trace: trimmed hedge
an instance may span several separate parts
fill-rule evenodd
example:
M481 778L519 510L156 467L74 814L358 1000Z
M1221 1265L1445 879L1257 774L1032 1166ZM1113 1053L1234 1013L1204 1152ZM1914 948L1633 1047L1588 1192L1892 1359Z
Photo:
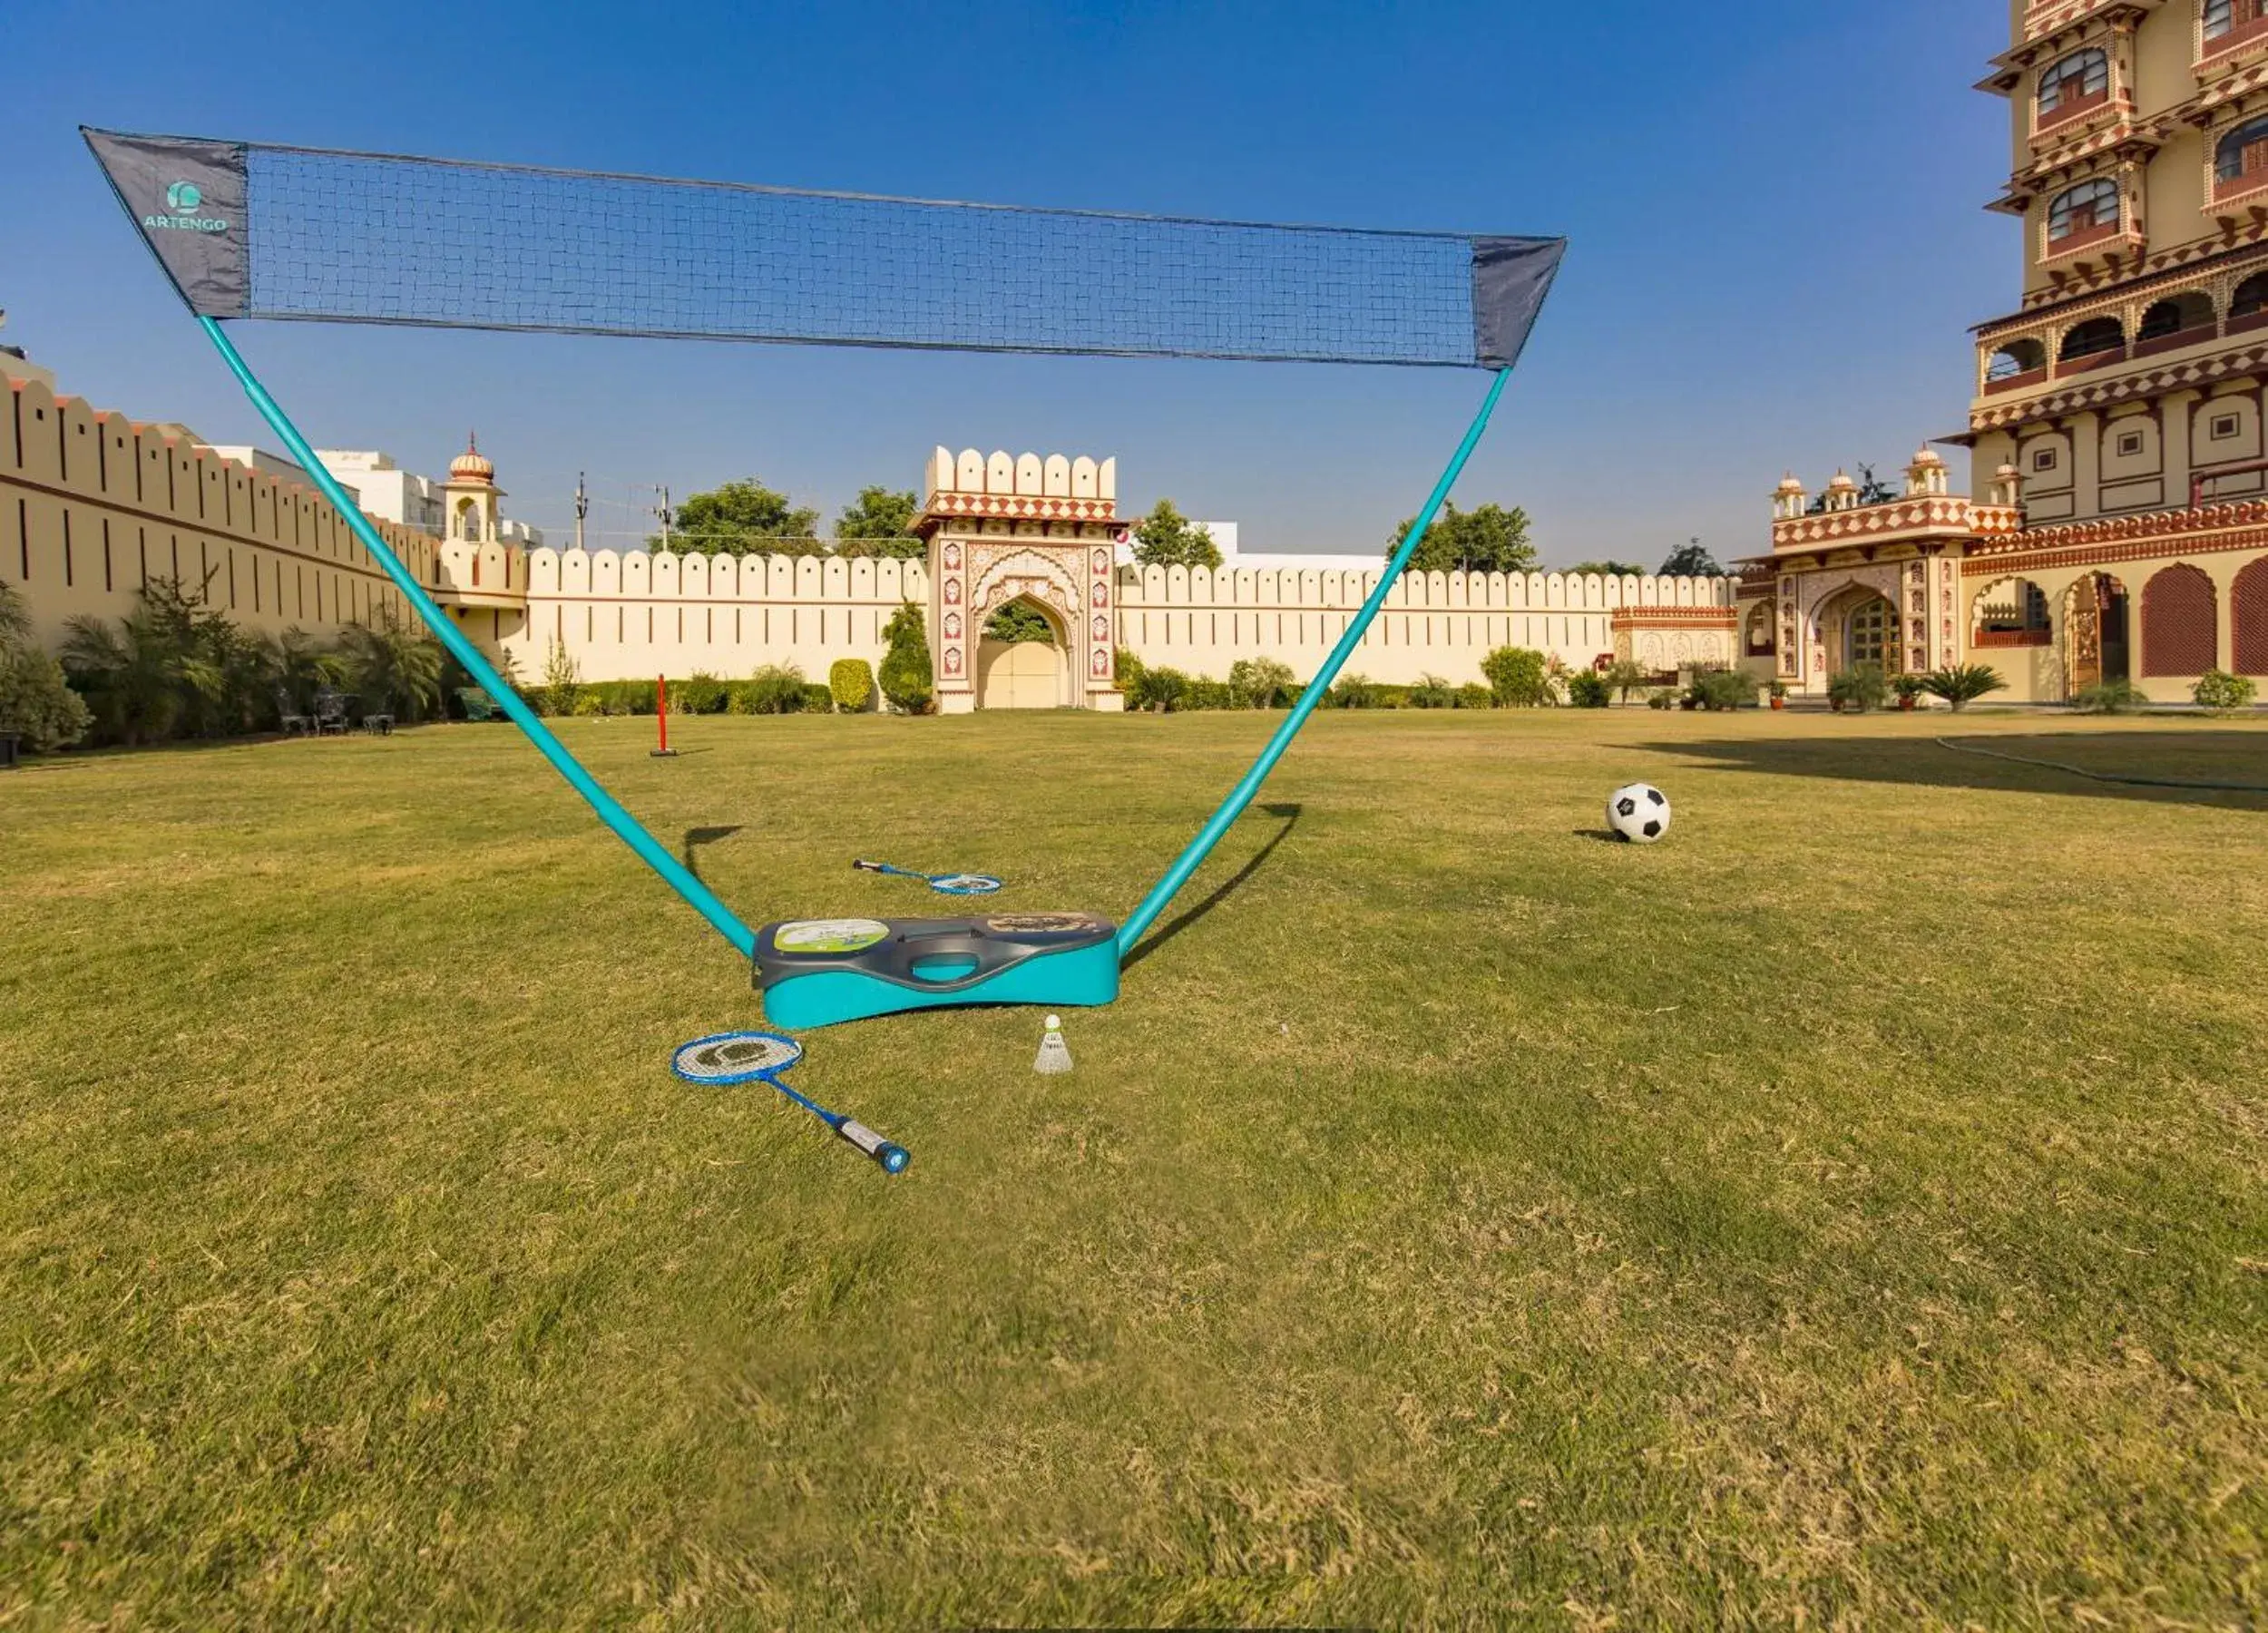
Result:
M836 661L830 668L828 688L833 704L844 712L862 712L869 707L875 694L875 676L871 667L864 659L843 659Z

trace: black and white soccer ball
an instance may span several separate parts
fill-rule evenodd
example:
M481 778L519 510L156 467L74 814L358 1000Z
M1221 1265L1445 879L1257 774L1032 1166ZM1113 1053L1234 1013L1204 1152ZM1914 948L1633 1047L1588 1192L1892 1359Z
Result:
M1652 843L1667 834L1672 816L1670 803L1658 789L1646 783L1634 783L1616 789L1608 800L1606 811L1608 824L1618 839L1637 843Z

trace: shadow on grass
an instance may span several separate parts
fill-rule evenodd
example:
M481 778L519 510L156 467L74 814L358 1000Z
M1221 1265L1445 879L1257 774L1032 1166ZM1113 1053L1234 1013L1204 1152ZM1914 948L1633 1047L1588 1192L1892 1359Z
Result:
M2268 811L2268 734L2202 728L2196 730L1975 735L1954 729L1942 734L1959 748L1931 740L1856 738L1850 739L1658 741L1633 746L1663 754L1714 762L1710 768L1774 775L2014 792L2069 794L2163 803L2190 803Z
M699 847L734 836L742 830L739 825L714 826L699 826L688 829L684 835L683 857L686 867L697 878L700 877L697 853Z
M1215 909L1253 875L1292 832L1305 809L1297 803L1278 803L1257 807L1266 815L1280 819L1283 825L1246 863L1205 898L1149 934L1122 960L1121 969L1130 969Z

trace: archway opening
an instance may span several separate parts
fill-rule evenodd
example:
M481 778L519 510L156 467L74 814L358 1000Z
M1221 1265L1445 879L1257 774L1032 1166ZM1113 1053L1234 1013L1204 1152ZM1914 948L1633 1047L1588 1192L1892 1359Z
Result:
M1067 631L1057 611L1029 596L1017 596L989 614L978 642L976 699L979 709L1050 709L1071 706Z
M2052 640L2050 607L2047 594L2028 579L2011 577L1989 584L1975 598L1970 645L1975 649L2048 647Z
M1817 612L1817 636L1824 649L1827 670L1832 676L1862 664L1875 664L1887 675L1900 672L1902 647L1898 613L1893 603L1882 592L1866 584L1850 584L1820 604Z
M2096 572L2080 579L2066 594L2065 661L2071 690L2075 693L2094 685L2130 680L2128 595L2123 584L2110 574Z

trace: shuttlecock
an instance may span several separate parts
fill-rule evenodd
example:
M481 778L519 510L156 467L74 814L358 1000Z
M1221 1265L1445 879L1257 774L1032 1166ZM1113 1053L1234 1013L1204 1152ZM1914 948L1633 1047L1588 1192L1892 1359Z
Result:
M1060 1017L1051 1013L1046 1018L1045 1030L1034 1064L1035 1072L1044 1074L1066 1073L1073 1069L1072 1058L1062 1035Z

